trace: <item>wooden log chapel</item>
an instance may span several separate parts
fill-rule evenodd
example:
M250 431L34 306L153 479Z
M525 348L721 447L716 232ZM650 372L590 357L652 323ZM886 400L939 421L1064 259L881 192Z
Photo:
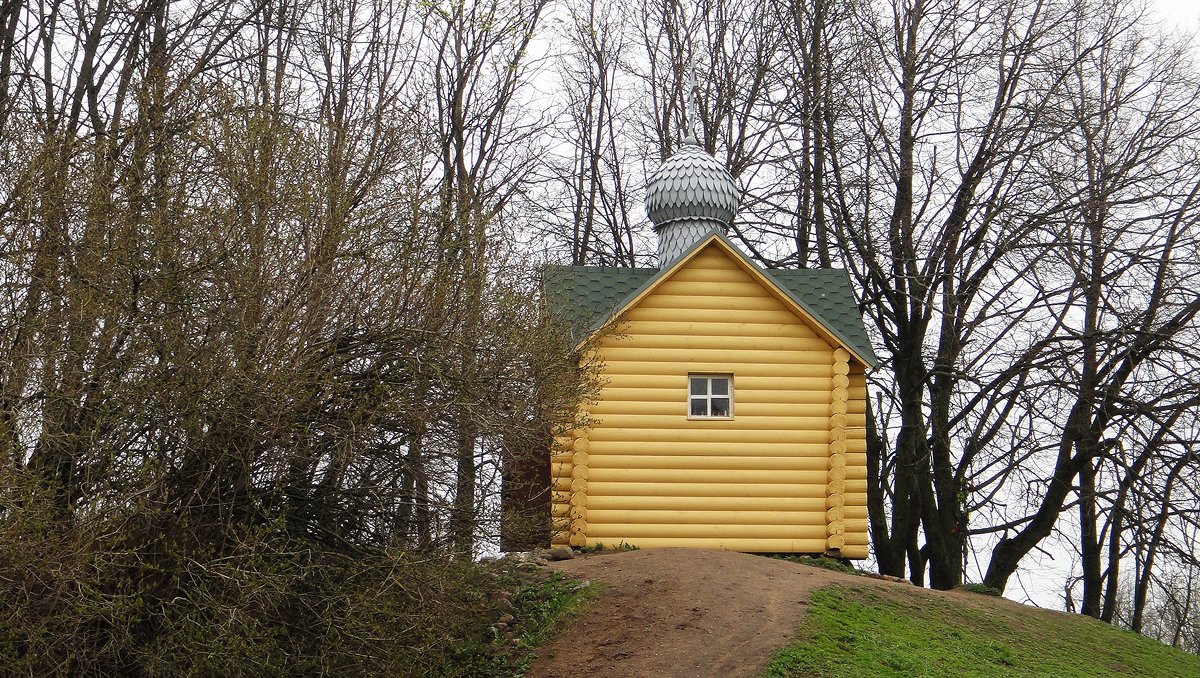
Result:
M601 372L601 389L595 401L582 404L591 425L557 437L549 453L551 543L584 546L690 547L755 552L809 553L857 559L868 556L865 437L866 371L877 364L846 272L826 269L763 270L725 236L739 204L740 189L728 169L691 140L663 163L648 184L646 206L659 240L659 269L549 266L545 276L545 306L579 331L582 346L590 338Z

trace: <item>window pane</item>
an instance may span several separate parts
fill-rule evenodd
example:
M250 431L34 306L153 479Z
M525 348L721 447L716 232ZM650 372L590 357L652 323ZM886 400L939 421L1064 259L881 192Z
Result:
M712 395L729 395L729 378L711 378L712 390Z
M711 416L718 417L726 417L730 416L730 399L722 397L722 398L715 397L711 399L712 413L711 411Z
M693 395L707 395L707 379L702 377L692 377L690 380L690 393Z
M703 398L696 398L691 400L690 413L691 416L708 416L707 407L707 400Z

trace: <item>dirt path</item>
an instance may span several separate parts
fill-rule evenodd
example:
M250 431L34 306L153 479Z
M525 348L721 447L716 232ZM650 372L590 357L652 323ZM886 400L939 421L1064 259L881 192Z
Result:
M864 586L893 586L897 585L764 557L737 553L681 549L651 549L603 554L555 563L551 566L580 579L604 582L604 594L585 615L543 648L528 674L529 678L575 678L579 676L632 677L759 676L773 653L794 638L811 591L827 584L842 583Z

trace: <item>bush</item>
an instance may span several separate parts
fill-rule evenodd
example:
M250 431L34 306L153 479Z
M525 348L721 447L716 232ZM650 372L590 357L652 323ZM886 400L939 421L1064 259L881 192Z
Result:
M992 587L982 583L967 583L962 586L964 590L979 594L997 597L1002 596L1002 592L999 588Z
M400 675L474 675L472 665L488 659L481 649L492 636L489 626L501 612L487 594L502 574L479 564L390 549L347 548L340 551L292 536L270 526L238 530L219 546L188 545L171 533L140 543L129 537L143 532L127 517L58 530L33 520L0 522L0 675Z

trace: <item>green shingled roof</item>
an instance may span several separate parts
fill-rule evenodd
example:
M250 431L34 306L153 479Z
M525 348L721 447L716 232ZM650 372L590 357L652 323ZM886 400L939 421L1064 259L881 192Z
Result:
M625 268L569 266L546 266L544 281L544 299L549 312L565 321L580 340L609 320L612 314L661 272L656 268ZM801 269L795 270L765 269L765 273L830 331L872 366L878 363L868 338L848 275L842 269Z
M549 265L544 270L544 298L548 312L567 323L575 337L580 340L605 323L626 298L638 290L660 271L656 268L628 268Z

